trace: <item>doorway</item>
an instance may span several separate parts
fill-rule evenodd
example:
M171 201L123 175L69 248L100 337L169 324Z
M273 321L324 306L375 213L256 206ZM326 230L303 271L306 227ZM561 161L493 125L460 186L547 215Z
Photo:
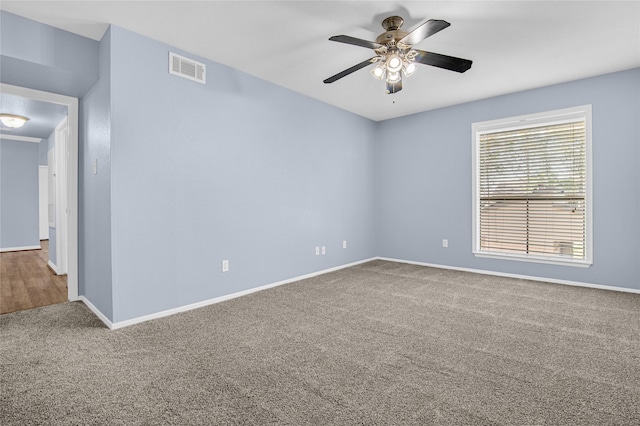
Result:
M40 249L0 252L0 261L2 265L0 272L1 277L0 288L0 314L15 312L64 302L68 300L67 276L56 274L49 265L49 240L40 240Z
M22 97L66 106L68 113L66 122L61 124L56 130L56 140L58 140L58 132L61 131L60 144L56 141L55 154L56 181L55 189L56 256L60 256L63 261L58 261L58 274L67 274L67 300L72 301L78 300L78 190L78 99L71 97L12 85L0 84L0 90L5 93Z

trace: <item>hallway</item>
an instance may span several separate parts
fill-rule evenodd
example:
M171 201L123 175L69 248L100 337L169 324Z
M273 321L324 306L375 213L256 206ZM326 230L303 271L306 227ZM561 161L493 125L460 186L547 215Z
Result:
M67 275L57 276L47 265L49 257L48 240L41 241L42 250L35 250L0 253L0 314L7 313L64 302L68 300L67 281Z

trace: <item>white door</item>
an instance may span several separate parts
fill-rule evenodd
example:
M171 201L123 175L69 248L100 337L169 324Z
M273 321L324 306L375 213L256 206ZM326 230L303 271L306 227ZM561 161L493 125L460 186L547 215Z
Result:
M48 166L40 166L39 167L39 240L48 240L49 236L48 206Z

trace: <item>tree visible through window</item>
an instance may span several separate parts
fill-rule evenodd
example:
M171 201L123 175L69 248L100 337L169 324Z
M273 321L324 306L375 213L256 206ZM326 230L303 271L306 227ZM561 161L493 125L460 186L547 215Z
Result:
M533 116L474 124L475 191L474 196L474 252L479 255L510 256L533 260L589 263L588 190L588 177L587 162L590 108L584 107Z

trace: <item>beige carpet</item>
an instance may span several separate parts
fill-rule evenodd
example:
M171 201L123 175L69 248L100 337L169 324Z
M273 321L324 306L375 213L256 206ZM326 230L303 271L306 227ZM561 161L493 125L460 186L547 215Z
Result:
M375 261L181 314L111 332L81 303L67 303L0 316L0 424L5 425L44 424L105 424L130 425L163 424L318 424L341 425L363 424L524 425L640 425L640 295L603 291L443 270L382 261Z

